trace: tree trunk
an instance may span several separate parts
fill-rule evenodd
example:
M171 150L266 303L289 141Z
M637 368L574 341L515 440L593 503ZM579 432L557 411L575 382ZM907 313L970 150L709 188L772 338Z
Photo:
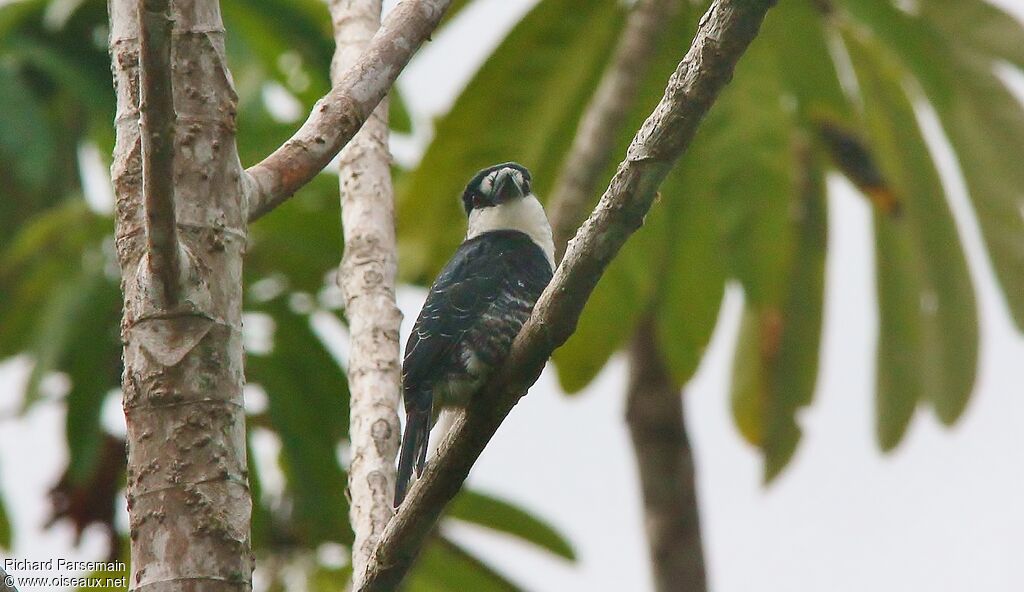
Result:
M645 515L645 523L656 591L661 592L703 592L707 588L700 530L693 456L685 428L681 393L674 385L655 340L655 331L651 318L646 318L638 328L629 349L630 369L626 417L638 465Z
M251 503L247 479L241 328L242 256L246 239L246 208L243 196L243 176L234 141L236 98L225 59L223 30L217 0L110 0L110 48L117 93L116 144L111 172L116 192L116 242L122 277L124 364L123 384L128 446L127 486L132 560L130 584L135 591L250 590L252 565L249 534ZM152 176L162 169L174 172L171 179ZM140 111L146 119L145 138L140 135ZM145 27L140 28L140 7L145 14ZM140 62L140 45L149 44ZM147 91L140 106L140 89ZM161 115L160 104L171 109Z
M393 195L388 144L388 101L386 97L351 141L341 152L339 174L345 247L338 282L343 291L351 339L347 372L351 400L350 435L353 452L349 475L350 519L355 535L352 556L354 588L360 587L367 562L393 512L392 502L396 476L395 459L399 442L400 425L397 411L400 392L399 328L402 317L395 302L396 248ZM380 25L381 0L331 0L330 6L337 48L332 65L332 80L337 84L347 68L356 63Z

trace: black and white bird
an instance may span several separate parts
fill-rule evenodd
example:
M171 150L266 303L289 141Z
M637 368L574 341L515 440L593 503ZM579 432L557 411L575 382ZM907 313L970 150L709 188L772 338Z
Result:
M482 170L472 178L461 197L469 220L466 237L432 285L406 346L402 376L406 421L400 455L394 506L399 506L404 498L414 469L421 476L427 456L429 433L444 408L465 408L470 398L508 354L513 340L531 314L534 304L551 279L554 267L552 234L545 212L532 191L532 180L527 168L515 163L503 163Z

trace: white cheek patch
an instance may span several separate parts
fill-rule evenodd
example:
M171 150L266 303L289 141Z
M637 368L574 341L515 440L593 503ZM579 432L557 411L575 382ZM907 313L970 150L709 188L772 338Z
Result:
M493 172L484 177L481 183L480 187L482 192L486 194L490 193L493 187L493 184L497 174L497 172Z
M500 230L512 230L524 233L542 249L552 269L554 269L554 248L551 228L542 206L533 194L491 207L473 209L470 214L467 235L467 240L488 232Z

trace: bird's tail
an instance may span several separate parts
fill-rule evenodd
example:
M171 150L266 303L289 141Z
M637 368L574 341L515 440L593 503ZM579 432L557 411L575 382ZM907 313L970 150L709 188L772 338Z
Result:
M395 492L394 507L397 508L402 502L407 492L413 469L415 464L417 477L422 473L429 439L429 409L421 410L412 409L407 412L407 419L402 441Z

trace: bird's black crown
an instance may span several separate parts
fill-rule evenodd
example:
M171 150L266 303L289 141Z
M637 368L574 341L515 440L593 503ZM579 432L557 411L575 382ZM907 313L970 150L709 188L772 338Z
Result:
M473 177L467 185L462 197L463 204L467 215L475 208L492 207L511 200L524 197L532 192L532 178L528 170L523 166L514 162L508 162L491 166L480 171Z

